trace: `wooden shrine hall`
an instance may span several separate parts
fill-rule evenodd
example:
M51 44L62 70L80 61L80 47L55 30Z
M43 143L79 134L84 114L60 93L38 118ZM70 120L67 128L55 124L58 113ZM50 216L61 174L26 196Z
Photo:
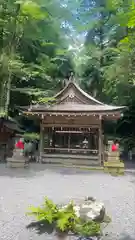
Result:
M116 119L120 118L123 106L115 106L107 105L97 100L82 90L73 79L70 79L64 88L58 93L54 96L55 102L54 104L46 105L47 104L29 106L31 107L23 113L27 115L36 115L40 120L40 144L39 148L40 154L40 159L45 162L64 163L62 162L76 164L91 165L91 163L100 164L104 159L104 147L102 131L102 120L109 120Z

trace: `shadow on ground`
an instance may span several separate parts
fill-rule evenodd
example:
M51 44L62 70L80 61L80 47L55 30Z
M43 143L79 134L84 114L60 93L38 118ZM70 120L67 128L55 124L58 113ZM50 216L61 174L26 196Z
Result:
M32 222L28 225L25 227L30 230L35 230L35 232L39 235L47 233L48 234L52 234L54 231L54 227L53 223L52 225L50 224L46 221L40 221L36 222Z
M103 173L102 171L98 171L92 170L93 171L83 169L67 167L52 165L54 164L46 164L32 163L31 162L27 168L8 168L7 169L6 164L1 163L3 164L0 164L0 176L5 176L13 178L31 178L44 175L46 173L54 173L64 175L71 175L84 174L88 175L93 174L97 172L100 172L102 175Z
M47 234L51 235L53 240L54 240L55 237L59 236L61 240L65 238L62 238L67 235L63 233L64 234L61 234L55 231L54 225L52 224L47 223L49 222L43 221L39 221L37 222L33 222L26 226L27 229L30 230L35 230L36 234L40 236L40 235L44 234L46 237L46 234L49 235ZM68 235L74 237L72 238L76 237L78 237L73 234L70 234Z
M97 174L104 174L103 170L88 170L83 168L83 166L82 165L82 169L77 168L73 167L74 168L69 167L57 166L52 164L48 164L30 163L30 165L26 168L8 168L7 169L6 164L2 163L1 165L0 163L0 176L5 176L13 178L31 178L41 176L47 173L54 173L64 175L71 175L84 174L88 175ZM128 174L135 176L135 167L134 163L131 167L131 163L130 166L127 165L126 169L129 169Z
M59 235L55 233L55 229L53 223L52 225L45 221L40 221L36 222L32 222L28 225L25 227L29 230L34 230L38 236L39 235L46 234L58 236ZM129 235L125 233L124 233L118 238L114 240L118 240L135 240L135 238L134 238ZM109 239L108 238L106 234L105 240L109 240L111 239L111 237L110 239L111 235L109 235ZM74 237L78 237L72 234L73 239ZM113 240L115 239L113 237Z

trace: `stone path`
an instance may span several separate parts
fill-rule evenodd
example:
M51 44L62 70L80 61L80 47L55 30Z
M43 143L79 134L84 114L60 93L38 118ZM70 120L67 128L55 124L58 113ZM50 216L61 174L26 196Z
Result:
M56 202L65 202L72 198L82 198L85 196L92 196L104 202L108 210L108 212L112 217L112 222L106 230L109 234L103 239L112 240L135 240L135 172L128 173L124 176L118 177L114 177L100 172L84 171L72 169L57 168L53 167L50 168L45 165L36 164L32 164L29 169L9 169L0 163L0 240L55 240L55 237L51 235L45 235L43 234L39 235L33 230L27 230L26 227L32 220L24 215L28 208L29 205L40 205L43 201L43 197L47 196Z

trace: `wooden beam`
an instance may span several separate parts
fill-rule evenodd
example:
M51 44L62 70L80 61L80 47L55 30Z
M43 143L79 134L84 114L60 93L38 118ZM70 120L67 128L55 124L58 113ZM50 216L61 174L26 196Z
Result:
M70 148L70 144L71 136L69 132L68 139L68 153Z
M88 153L93 153L97 155L98 155L98 150L92 149L94 150L90 149L86 149L82 148L84 149L80 148L60 148L58 147L54 148L48 147L50 148L44 148L44 150L48 150L53 151L55 150L56 152L59 151L63 152L61 151L65 152L64 151L70 152L75 151L76 153L79 152L84 153L84 151Z
M102 134L101 123L100 121L99 132L99 162L101 166L102 163Z
M74 128L72 127L81 128L99 128L99 124L95 124L89 125L81 124L77 125L79 124L75 125L77 124L72 125L74 124L70 125L72 124L65 124L61 123L57 124L53 123L52 124L48 123L43 123L42 126L45 127L43 126L48 127L61 127L62 125L63 129L65 127Z
M42 156L44 152L44 130L42 126L42 124L40 124L40 136L39 149L39 159L40 163L42 160Z
M60 134L67 133L72 133L76 134L81 133L79 134L84 134L84 131L76 131L68 130L70 131L66 130L68 131L64 130L66 131L62 130L63 131L56 130L56 133L62 133ZM89 131L88 133L90 133Z

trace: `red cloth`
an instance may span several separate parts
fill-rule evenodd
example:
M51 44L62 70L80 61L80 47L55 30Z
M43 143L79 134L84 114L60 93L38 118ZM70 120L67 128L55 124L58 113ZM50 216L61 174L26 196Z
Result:
M15 148L24 149L24 143L22 141L18 141L15 146L17 147Z
M112 151L117 151L118 149L117 145L113 144L112 147Z

